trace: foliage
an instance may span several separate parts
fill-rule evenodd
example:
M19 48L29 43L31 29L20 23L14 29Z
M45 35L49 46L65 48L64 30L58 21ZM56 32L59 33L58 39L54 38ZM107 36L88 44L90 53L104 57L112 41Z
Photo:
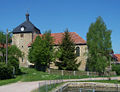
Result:
M40 70L45 71L48 66L49 68L50 62L52 62L54 60L54 56L53 51L54 53L53 44L53 39L52 39L50 31L44 33L42 37L38 36L37 36L30 49L29 50L29 57L28 55L29 59L30 62L35 64L35 68L38 70Z
M8 59L11 57L15 57L16 59L20 59L19 58L24 56L22 52L21 52L19 48L18 49L16 45L12 45L8 47Z
M116 75L120 75L120 65L118 64L113 65L115 64L112 65L112 70L116 72L118 74Z
M76 58L75 49L75 45L73 40L72 40L68 30L68 28L64 33L62 41L60 46L60 50L61 54L59 58L60 61L62 61L58 63L59 70L60 69L65 70L77 70L80 64L79 62L77 65L76 61L77 62Z
M9 66L13 66L15 69L15 74L20 74L21 73L19 67L19 58L22 58L23 57L23 53L20 51L21 50L16 47L18 46L13 45L9 47L8 48L8 64Z
M13 66L15 69L15 74L17 75L21 73L20 69L19 68L19 60L17 58L13 57L9 57L8 61L8 65L11 66Z
M19 74L20 73L19 64L19 58L23 56L22 52L14 45L10 46L9 44L8 47L8 66L12 67L12 65L15 69L15 74ZM0 60L1 62L5 62L6 54L6 34L4 32L0 32L0 46L1 44L0 48L0 52L1 56L0 54ZM11 38L12 40L11 35L11 33L9 33L8 36L8 44L12 43L11 42Z
M0 78L1 80L5 79L9 79L13 77L13 67L12 66L8 66L4 63L2 63L4 62L0 63Z
M3 63L5 60L5 50L6 38L6 34L4 32L0 31L0 50L1 56L0 54L0 59ZM10 44L12 40L11 37L11 32L9 32L8 35L8 44Z
M98 17L95 23L92 23L89 28L89 32L87 33L87 37L88 53L89 51L87 66L88 70L93 71L99 72L99 74L100 74L104 73L106 67L109 65L111 57L110 54L112 50L111 41L111 31L107 29L105 24L101 17Z

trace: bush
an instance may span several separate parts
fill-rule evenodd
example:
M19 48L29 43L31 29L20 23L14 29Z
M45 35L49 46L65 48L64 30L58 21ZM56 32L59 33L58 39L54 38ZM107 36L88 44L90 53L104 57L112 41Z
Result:
M120 75L120 65L112 65L112 71L116 71L116 74L119 75Z
M0 80L13 78L13 67L12 66L8 66L4 63L0 63Z
M8 64L9 66L13 66L15 69L15 74L17 75L21 73L20 69L19 68L19 60L17 58L13 57L9 57Z

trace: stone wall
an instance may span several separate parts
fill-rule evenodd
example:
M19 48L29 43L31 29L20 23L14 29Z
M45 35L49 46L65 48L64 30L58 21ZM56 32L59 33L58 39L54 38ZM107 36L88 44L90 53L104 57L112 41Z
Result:
M77 61L78 63L81 62L80 66L79 66L78 70L85 71L87 59L87 51L88 53L87 45L77 45L75 46L80 48L80 56L77 57Z
M80 55L75 59L77 59L77 63L81 62L80 66L79 66L78 70L85 71L87 59L87 51L88 53L87 45L77 45L74 47L79 47L80 49ZM59 67L55 66L55 63L51 63L50 68L55 69L59 69L57 68ZM56 51L58 50L59 46L58 46L53 47L57 50ZM60 62L58 59L55 61ZM76 51L75 52L76 54Z
M20 58L20 66L28 67L29 64L28 59L28 50L29 52L28 45L31 41L32 43L32 33L22 33L20 34L13 34L12 41L12 45L16 45L24 54L24 57L22 58ZM23 35L23 36L22 37L22 35Z
M66 83L61 86L57 87L57 88L52 90L51 92L61 92L62 89L62 92L70 92L68 91L73 92L78 92L78 89L80 92L83 91L81 92L86 91L84 92L88 91L92 92L96 91L100 91L115 92L119 92L120 90L120 84L109 83L105 83L93 82L70 82Z

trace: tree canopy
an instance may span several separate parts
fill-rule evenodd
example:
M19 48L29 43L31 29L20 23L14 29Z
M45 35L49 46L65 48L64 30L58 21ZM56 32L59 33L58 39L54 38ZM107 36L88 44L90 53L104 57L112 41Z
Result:
M29 56L29 61L32 63L34 63L37 70L40 70L45 71L47 67L48 68L50 64L50 61L51 63L54 59L54 56L53 51L54 53L53 44L53 40L51 36L51 32L50 31L46 31L42 36L43 37L37 36L30 49L29 50L29 54L28 58Z
M111 30L108 30L102 18L100 17L98 17L95 23L92 23L89 28L89 32L87 34L87 38L88 54L89 52L87 66L88 70L93 71L94 71L101 73L99 74L104 73L105 69L108 65L110 61L110 54L112 50L111 39Z

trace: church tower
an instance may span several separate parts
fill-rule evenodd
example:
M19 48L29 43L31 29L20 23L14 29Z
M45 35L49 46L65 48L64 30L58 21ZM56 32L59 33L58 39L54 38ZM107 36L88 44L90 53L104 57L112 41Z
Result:
M14 29L13 32L12 41L12 45L16 45L24 54L24 57L20 59L20 66L22 66L27 67L30 63L28 61L28 51L29 53L28 44L31 43L32 43L33 39L36 34L41 34L40 30L31 23L29 19L29 15L27 12L26 17L26 21L21 24Z

